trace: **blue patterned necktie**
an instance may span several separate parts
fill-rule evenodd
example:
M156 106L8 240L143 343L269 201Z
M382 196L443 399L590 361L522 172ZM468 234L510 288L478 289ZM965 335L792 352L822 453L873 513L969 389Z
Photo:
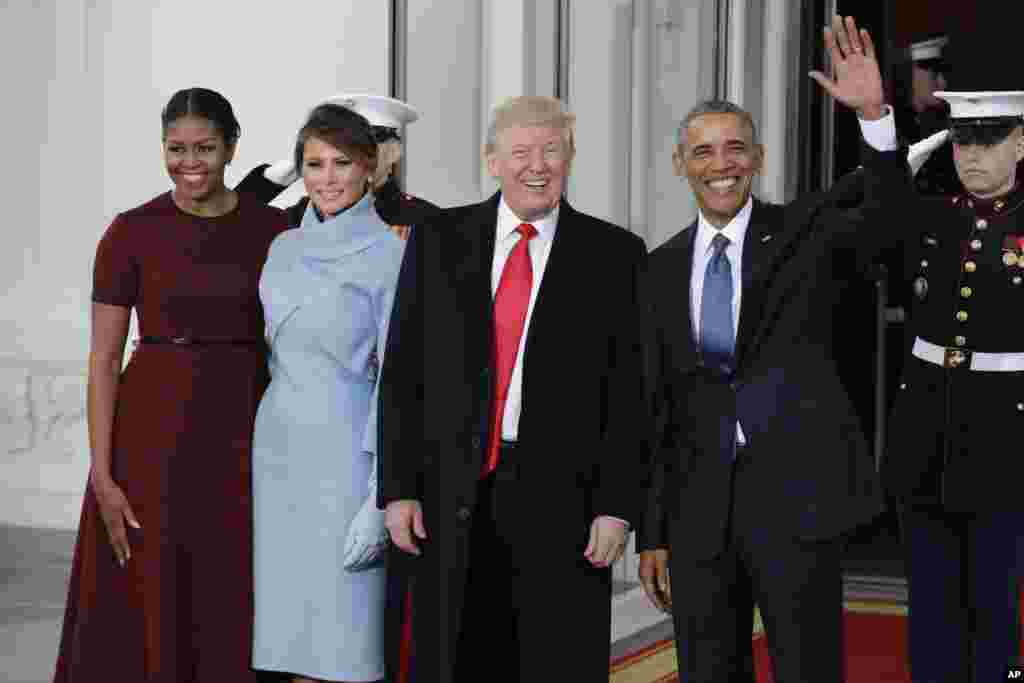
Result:
M700 322L700 346L707 366L720 369L725 373L732 372L734 347L733 303L733 281L730 261L724 251L731 241L719 231L714 237L711 245L713 253L706 267L701 301Z

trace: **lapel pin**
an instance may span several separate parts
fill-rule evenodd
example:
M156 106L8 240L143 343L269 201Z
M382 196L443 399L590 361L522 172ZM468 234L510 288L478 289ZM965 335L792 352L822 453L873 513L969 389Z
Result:
M773 235L771 234L767 234L763 236L762 235L761 241L762 243L766 243L770 241L773 237Z

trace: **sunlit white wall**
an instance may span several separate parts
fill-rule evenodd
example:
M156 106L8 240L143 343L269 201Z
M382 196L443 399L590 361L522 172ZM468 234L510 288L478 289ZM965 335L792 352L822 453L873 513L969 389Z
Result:
M570 78L570 104L577 115L578 151L569 197L577 207L633 230L653 248L686 226L696 216L692 195L684 180L674 176L671 160L676 124L694 104L713 93L715 74L716 3L703 0L608 0L598 3L572 3Z
M422 118L409 128L406 147L407 190L444 207L479 201L494 192L497 186L484 170L482 148L492 108L507 97L525 94L555 95L558 0L407 0L408 26L405 49L407 78L405 99L422 113Z

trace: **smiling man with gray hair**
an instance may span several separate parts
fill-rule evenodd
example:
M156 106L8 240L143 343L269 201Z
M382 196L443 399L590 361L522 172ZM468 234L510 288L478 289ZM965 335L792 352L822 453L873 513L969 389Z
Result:
M484 160L501 191L482 203L445 210L416 230L410 246L420 276L400 286L397 305L402 342L386 350L382 418L404 430L399 447L383 462L382 495L389 530L411 588L401 605L391 606L407 625L393 632L411 635L396 650L391 673L401 682L411 672L416 681L608 681L612 564L622 553L630 524L636 522L642 455L642 345L637 287L645 250L642 240L623 229L575 210L563 196L575 153L572 116L552 97L515 97L496 108L484 148Z

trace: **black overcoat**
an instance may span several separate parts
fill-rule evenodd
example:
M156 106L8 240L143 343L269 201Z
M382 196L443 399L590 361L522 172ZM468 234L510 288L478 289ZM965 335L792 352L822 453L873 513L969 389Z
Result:
M627 231L576 211L563 199L555 236L525 341L522 411L519 426L519 490L526 493L497 512L516 520L515 545L523 560L522 575L529 588L521 594L520 662L523 680L607 680L610 633L610 570L593 569L582 556L595 515L611 515L636 523L645 448L642 443L642 336L636 288L646 250L641 240ZM487 438L489 408L493 390L491 369L492 315L491 275L499 195L482 203L443 211L414 230L395 310L396 324L385 355L381 394L381 504L408 498L422 501L428 537L421 558L411 558L395 551L390 578L412 588L414 681L450 682L456 657L487 655L455 651L468 563L472 514ZM387 642L392 677L397 673L403 604L390 605Z

